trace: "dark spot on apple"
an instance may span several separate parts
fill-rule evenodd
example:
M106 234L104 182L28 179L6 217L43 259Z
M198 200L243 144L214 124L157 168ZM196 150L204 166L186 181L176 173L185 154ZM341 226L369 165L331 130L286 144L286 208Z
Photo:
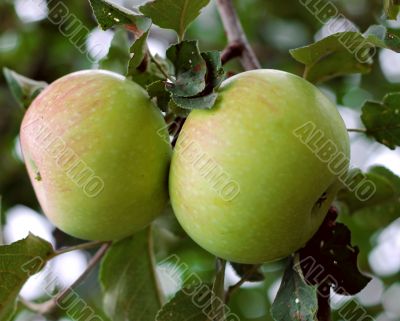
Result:
M36 172L35 180L37 181L41 181L42 179L40 172Z
M316 204L320 209L322 205L327 199L327 192L324 192L317 201Z

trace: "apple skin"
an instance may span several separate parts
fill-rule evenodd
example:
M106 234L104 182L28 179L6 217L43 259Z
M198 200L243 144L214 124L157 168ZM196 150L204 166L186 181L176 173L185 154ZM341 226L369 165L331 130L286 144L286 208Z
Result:
M195 110L190 113L179 137L172 158L169 182L171 202L178 221L193 240L210 252L217 256L233 262L253 264L272 261L289 255L304 246L323 222L329 207L341 185L337 176L330 172L326 163L321 162L314 153L292 132L311 120L323 132L326 140L331 139L343 155L350 156L349 139L344 123L335 106L314 86L300 77L278 70L256 70L242 73L224 81L216 104L212 110ZM233 197L227 197L220 188L221 182L211 180L215 165L218 173L224 172L239 189L231 188ZM324 202L317 204L324 192L328 192ZM344 167L348 168L348 159Z
M30 178L42 209L48 218L61 230L78 238L90 240L116 240L126 237L143 228L162 212L168 200L168 170L172 151L166 125L160 111L153 105L145 91L138 85L117 74L105 71L88 70L70 74L59 79L47 87L34 101L25 114L21 127L20 138L23 154Z

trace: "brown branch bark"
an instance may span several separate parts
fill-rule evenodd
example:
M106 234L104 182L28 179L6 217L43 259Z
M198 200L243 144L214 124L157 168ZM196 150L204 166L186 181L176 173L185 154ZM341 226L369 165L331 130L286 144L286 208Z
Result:
M234 7L232 0L217 0L217 4L218 8L224 27L227 36L228 42L228 48L231 46L238 46L242 48L241 59L241 63L244 69L247 70L258 69L262 67L252 48L249 43L245 34L239 18Z
M223 50L223 51L221 55L221 60L223 65L224 65L228 62L234 58L239 57L242 55L244 48L242 44L238 43L233 43L229 45Z

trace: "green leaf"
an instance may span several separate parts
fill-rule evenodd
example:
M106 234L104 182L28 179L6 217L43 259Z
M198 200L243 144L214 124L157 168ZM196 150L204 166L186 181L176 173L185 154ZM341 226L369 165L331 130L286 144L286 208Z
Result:
M207 67L206 84L206 90L209 89L208 93L218 89L225 77L225 73L222 65L221 56L220 52L216 51L210 51L208 52L204 52L201 54L206 63Z
M33 101L39 94L48 84L45 82L32 80L21 75L7 68L3 68L3 72L8 85L14 97L22 108L27 109Z
M143 231L139 232L133 236L113 244L102 261L100 273L100 280L104 296L103 303L106 312L113 321L154 321L156 315L161 306L161 300L152 252L151 233L151 229L148 228Z
M177 106L181 108L189 110L198 109L211 109L214 105L218 97L218 93L212 93L206 96L194 97L184 97L172 96L172 99Z
M211 286L205 284L204 286L200 285L196 288L183 288L182 290L178 291L174 298L164 305L157 315L155 321L209 321L208 315L211 313L211 296L212 298ZM199 302L199 305L194 303Z
M51 258L54 253L51 244L29 233L27 238L8 245L0 246L0 320L5 321L9 321L16 309L16 301L19 293L22 287L31 275L35 274L42 270L47 260Z
M182 117L187 117L189 114L191 110L189 109L185 109L179 106L171 99L168 105L168 109L174 114L177 116Z
M368 42L378 47L383 48L390 49L396 52L400 52L400 31L395 29L389 29L384 26L380 25L371 25L368 29L364 34Z
M397 176L385 167L377 166L372 168L365 174L365 178L371 181L377 189L371 198L365 201L361 201L357 198L355 193L348 190L342 190L338 195L338 199L342 206L345 213L343 214L351 215L354 222L358 225L366 229L372 229L374 230L385 227L400 216L400 177Z
M395 149L397 145L400 146L400 92L387 94L384 98L382 102L367 101L362 108L362 113L361 118L367 130L367 135L370 135L378 141L391 149Z
M190 23L198 17L202 8L208 5L211 0L153 0L140 7L140 11L145 15L153 20L153 22L162 28L176 30L180 40L183 40L185 32Z
M307 284L304 279L300 268L298 264L294 264L295 261L291 260L284 274L282 282L276 297L272 305L271 310L272 317L276 321L315 321L318 307L316 288ZM296 257L296 263L299 258Z
M397 52L400 52L400 29L388 28L385 37L385 43L388 49L390 49Z
M399 13L400 7L400 2L397 0L384 0L384 9L386 17L389 20L396 20Z
M331 35L310 45L303 47L290 50L292 57L305 65L305 70L304 77L308 80L315 83L325 81L335 77L356 73L366 74L370 72L372 67L372 57L376 52L375 47L386 48L399 52L400 50L400 37L395 31L389 30L383 26L373 25L363 34L356 32L342 32Z
M109 51L106 57L102 59L99 63L99 67L102 69L108 70L124 75L127 73L128 67L128 63L130 60L130 52L128 35L125 29L118 28L115 32Z
M197 41L185 41L171 46L167 51L167 58L171 61L175 68L175 79L173 83L167 84L167 90L171 92L174 95L180 97L189 97L194 96L200 93L205 89L206 85L205 77L207 72L207 65L200 53Z
M140 14L111 2L107 0L89 0L93 11L97 21L100 27L104 30L106 30L118 25L123 25L132 32L138 37L142 36L146 32L148 31L151 25L151 20L148 18Z
M139 38L135 40L130 49L130 53L133 54L133 55L129 62L127 75L129 75L134 74L135 70L140 66L143 60L146 56L147 48L147 40L149 33L149 31L145 33Z
M213 107L218 96L216 91L224 79L224 72L221 61L220 53L216 51L201 53L200 54L197 41L186 41L181 43L174 45L167 50L167 57L173 62L175 69L175 81L171 83L166 83L166 88L172 95L172 100L175 106L179 107L179 109L209 109Z
M331 35L323 39L308 46L290 50L292 57L305 65L305 70L304 77L311 82L317 83L325 81L335 77L353 73L359 73L364 74L370 72L371 68L371 61L368 60L360 62L355 53L357 49L366 40L359 32L344 32Z
M353 295L361 291L368 283L371 279L359 271L357 259L359 252L358 247L351 246L351 232L344 224L336 222L337 214L336 210L331 208L319 230L317 232L304 248L299 251L301 268L305 278L309 284L318 286L319 291L328 294L331 287L337 294L348 295Z
M151 98L155 98L157 106L162 110L162 111L167 112L168 108L168 105L171 99L170 94L165 88L165 81L163 81L159 80L147 86L147 90L150 97Z

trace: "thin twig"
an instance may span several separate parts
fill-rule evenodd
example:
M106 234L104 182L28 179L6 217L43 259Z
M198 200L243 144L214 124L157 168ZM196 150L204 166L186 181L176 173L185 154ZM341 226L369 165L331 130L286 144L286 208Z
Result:
M44 315L51 313L56 309L60 302L68 296L77 286L81 284L96 266L103 257L111 245L111 242L107 243L102 245L102 246L91 259L88 264L85 270L76 280L72 285L66 288L59 293L51 299L43 303L38 304L30 302L25 301L21 299L20 300L28 309L37 313Z
M352 129L347 129L348 132L355 132L362 133L366 133L366 129L362 129L356 128L355 129L351 128Z
M62 248L56 251L54 255L51 257L53 257L67 253L77 250L85 250L94 248L99 246L105 243L104 241L94 241L90 242L84 243L69 247Z
M151 61L155 64L157 68L163 75L166 79L167 80L172 81L172 80L161 64L160 64L150 52L148 49L147 52L149 56Z
M232 294L241 287L244 283L248 281L250 276L261 267L260 266L258 263L257 265L255 265L243 275L243 277L235 284L229 287L228 291L226 293L225 298L225 302L228 303Z
M247 70L257 69L261 68L261 65L253 50L248 41L240 21L233 4L232 0L217 0L217 4L218 8L224 27L228 40L229 45L234 44L239 44L243 47L243 51L241 55L241 63L244 69Z

